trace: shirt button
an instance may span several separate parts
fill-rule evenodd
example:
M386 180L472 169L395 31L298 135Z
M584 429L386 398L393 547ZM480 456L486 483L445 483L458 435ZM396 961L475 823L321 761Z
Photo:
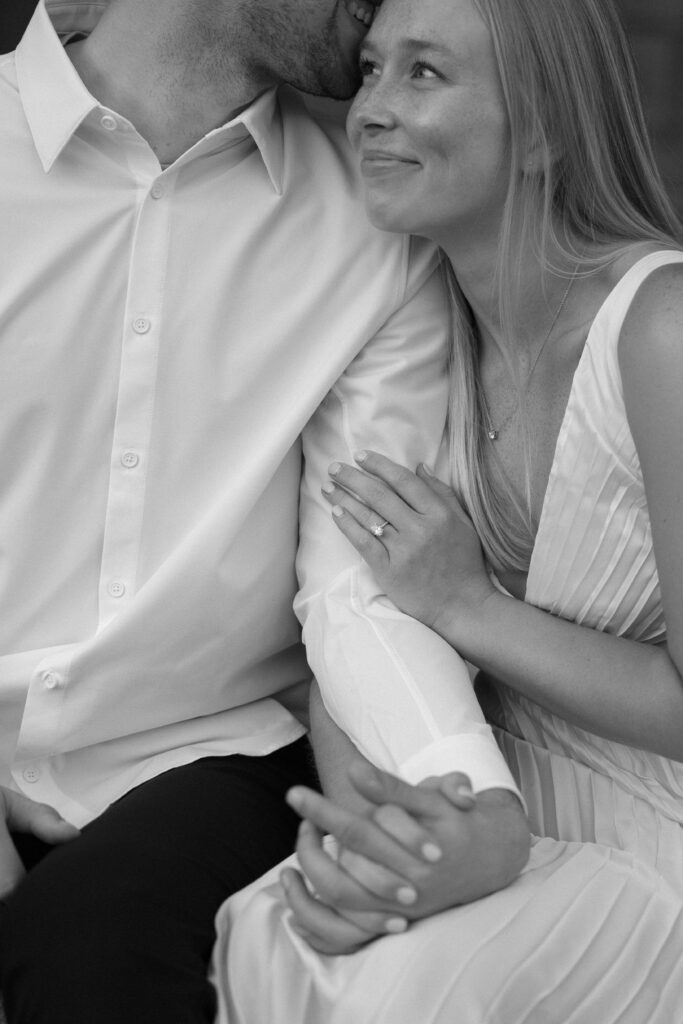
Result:
M143 317L134 318L132 325L135 332L140 335L145 334L150 330L151 324L150 319Z
M120 598L125 594L126 588L124 583L119 580L111 580L108 585L107 590L110 596L114 598Z
M159 199L163 197L165 193L165 189L163 183L159 182L155 182L152 186L150 193L153 199Z
M113 116L109 114L104 114L101 119L101 124L104 129L108 131L115 131L117 128L117 121Z
M47 671L42 674L42 680L46 689L51 690L57 688L62 684L63 680L59 673L51 671Z
M33 766L35 767L29 767L23 770L22 774L25 781L29 783L35 783L40 779L42 772L40 768Z
M139 462L139 456L135 451L127 450L121 454L121 463L126 468L133 468L137 466Z

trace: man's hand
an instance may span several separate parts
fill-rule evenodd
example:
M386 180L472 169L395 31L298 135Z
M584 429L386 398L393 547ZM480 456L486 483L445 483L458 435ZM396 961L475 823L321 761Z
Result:
M11 831L30 833L47 843L55 844L67 841L79 835L79 830L67 822L52 808L47 805L35 802L20 794L0 786L0 898L6 896L22 878L25 872L10 835Z
M527 861L530 839L525 817L517 797L505 790L492 790L479 794L475 802L459 775L411 786L364 763L351 766L349 780L371 809L366 815L346 811L314 792L298 786L288 796L289 802L304 818L297 848L301 865L318 898L313 898L295 872L288 870L283 879L287 900L294 914L293 926L321 953L348 953L379 935L404 930L409 922L462 903L469 902L510 884ZM321 843L322 831L333 834L342 848L338 860L328 854Z
M481 898L510 884L526 864L530 847L530 835L527 820L519 799L509 790L493 789L479 793L476 798L461 783L463 777L457 774L425 780L417 786L412 786L393 776L374 768L366 762L350 766L349 775L357 791L375 806L370 818L396 840L416 851L419 846L422 856L420 877L413 880L419 893L412 917L420 917ZM413 837L411 843L406 843L406 819L412 821ZM428 870L424 870L424 859L430 862Z

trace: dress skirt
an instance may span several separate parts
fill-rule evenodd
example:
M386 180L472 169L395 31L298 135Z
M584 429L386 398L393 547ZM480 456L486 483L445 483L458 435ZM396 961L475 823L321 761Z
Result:
M683 766L584 734L516 697L506 707L539 743L499 728L498 738L524 792L535 837L528 866L510 887L474 903L450 910L412 925L406 933L384 937L349 956L320 956L290 929L276 870L226 902L217 916L218 939L213 960L213 977L220 997L218 1024L618 1024L682 1024L683 1012Z

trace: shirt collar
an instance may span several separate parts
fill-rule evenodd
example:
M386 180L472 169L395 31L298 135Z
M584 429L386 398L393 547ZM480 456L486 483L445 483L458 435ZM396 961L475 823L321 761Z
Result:
M66 34L75 30L89 31L103 10L105 3L50 3L51 15L46 11L45 0L41 0L16 51L16 63L18 86L24 109L37 151L45 172L49 171L66 144L91 110L99 105L84 86L64 50L57 33Z
M65 52L59 37L78 32L86 34L91 31L108 4L108 0L41 0L16 51L17 78L23 106L39 157L46 172L50 170L55 161L88 114L99 106L97 100L88 92ZM227 124L208 134L215 137L240 124L250 133L259 150L275 192L282 195L284 164L283 128L276 90L272 88L265 92Z
M241 120L251 135L259 150L274 189L277 194L281 195L283 191L284 165L284 137L281 110L277 98L277 89L271 88L262 94L237 117L236 121Z

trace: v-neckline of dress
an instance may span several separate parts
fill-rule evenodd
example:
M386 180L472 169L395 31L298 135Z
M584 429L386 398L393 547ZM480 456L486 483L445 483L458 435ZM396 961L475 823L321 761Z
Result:
M527 603L534 603L529 599L533 589L541 545L539 539L544 542L546 529L547 510L552 501L560 472L559 467L560 461L572 420L572 410L575 403L579 378L587 361L590 348L602 320L607 316L623 290L628 288L631 279L637 276L642 269L643 264L649 261L657 262L664 253L681 256L679 252L673 249L662 249L646 254L635 262L622 276L605 297L598 309L588 332L584 346L574 371L565 408L557 437L529 563L523 600Z

